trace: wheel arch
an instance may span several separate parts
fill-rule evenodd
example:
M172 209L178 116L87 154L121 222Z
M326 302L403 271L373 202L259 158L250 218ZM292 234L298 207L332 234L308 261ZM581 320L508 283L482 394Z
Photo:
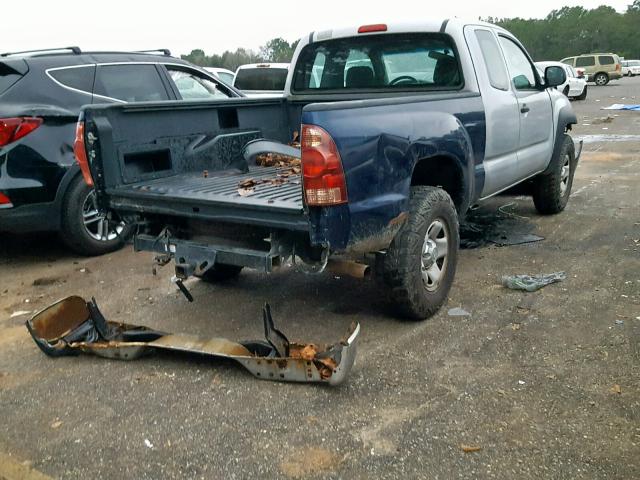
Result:
M413 170L411 178L411 186L432 186L442 188L451 198L459 214L465 212L469 205L470 194L468 186L469 182L462 164L457 158L451 155L439 153L434 155L420 158L416 163Z
M58 230L62 227L62 211L64 199L72 183L77 176L81 175L80 167L75 163L70 166L63 176L59 184L54 201L54 205L57 215L55 220Z
M573 125L577 124L577 117L570 104L567 103L559 109L556 125L555 133L554 146L551 158L548 166L542 173L542 175L546 175L552 172L555 166L560 159L560 153L564 139L564 135L571 131Z

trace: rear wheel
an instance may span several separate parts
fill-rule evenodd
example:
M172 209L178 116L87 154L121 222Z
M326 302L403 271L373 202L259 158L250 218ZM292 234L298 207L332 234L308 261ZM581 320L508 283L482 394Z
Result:
M572 138L565 133L559 159L551 173L544 175L540 175L534 179L533 194L533 199L536 209L543 214L555 214L564 210L567 204L569 198L576 165L575 156L575 150Z
M201 275L195 275L199 278L206 282L211 283L216 283L221 282L235 278L238 276L243 268L242 266L237 266L233 265L223 264L216 263L214 266Z
M583 91L580 95L575 98L578 100L585 100L587 97L587 87L585 84Z
M443 189L427 186L415 186L411 189L409 218L396 235L384 258L382 279L389 291L393 303L400 315L411 320L422 320L434 314L446 300L454 279L459 245L459 233L457 213L449 195Z
M596 85L600 86L604 86L608 84L609 82L609 76L605 73L598 73L594 78Z
M63 201L61 222L62 226L60 234L62 240L69 248L82 255L93 256L100 255L120 249L126 242L132 229L114 213L110 212L106 213L100 211L96 202L96 194L94 189L86 184L81 176L77 176L71 183Z

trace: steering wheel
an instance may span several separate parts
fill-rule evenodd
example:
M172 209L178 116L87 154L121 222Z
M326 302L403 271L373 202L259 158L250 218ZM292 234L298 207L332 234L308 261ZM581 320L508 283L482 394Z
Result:
M412 83L418 83L417 79L411 76L407 75L404 75L397 77L390 82L389 83L390 86L393 86L401 82L405 81L409 81Z

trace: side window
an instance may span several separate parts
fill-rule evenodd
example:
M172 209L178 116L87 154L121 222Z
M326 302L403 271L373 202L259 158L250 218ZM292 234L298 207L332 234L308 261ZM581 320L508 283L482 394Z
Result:
M509 89L509 83L508 76L502 55L497 42L493 34L487 30L475 30L476 37L480 46L487 69L491 86L497 89L505 91Z
M562 58L561 63L563 63L572 66L574 66L575 58L576 57L571 57L563 59Z
M611 56L599 56L598 59L600 65L611 65L615 64L615 61L613 57Z
M95 73L95 65L90 65L86 66L82 66L49 70L48 74L62 85L91 94L93 90L94 77Z
M123 64L121 65L103 65L98 67L97 72L94 93L103 96L127 102L144 101L157 101L170 100L156 68L154 64Z
M536 84L536 77L532 66L528 58L519 46L510 39L501 36L500 40L510 72L512 82L517 90L526 90L535 88Z
M577 73L573 67L567 67L568 72L567 73L569 77L576 78L578 77Z
M586 56L582 57L577 57L575 66L578 67L587 67L594 66L595 64L595 57L591 56Z
M167 65L167 69L171 78L175 84L183 100L204 99L218 99L229 98L228 94L220 88L218 84L212 80L188 70L178 69Z

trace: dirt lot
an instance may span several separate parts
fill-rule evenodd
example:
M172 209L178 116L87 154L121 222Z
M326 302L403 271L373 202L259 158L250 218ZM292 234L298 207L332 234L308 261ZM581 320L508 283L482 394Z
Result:
M369 478L640 479L640 137L613 141L588 135L639 135L640 112L610 112L612 123L594 124L592 119L608 115L599 108L612 103L640 103L640 77L589 90L588 101L573 103L581 121L573 135L588 138L569 206L561 216L537 216L529 198L497 197L476 215L502 208L496 228L505 232L520 225L546 238L541 242L509 247L485 246L461 251L457 277L447 306L432 319L418 324L395 321L373 282L293 273L260 274L248 272L228 285L212 286L195 280L188 283L197 301L189 305L168 281L169 267L152 277L150 256L127 249L98 259L71 257L52 236L0 238L0 479L27 472L37 479L40 472L55 478ZM152 326L164 330L241 339L261 337L260 311L263 301L270 301L277 324L293 338L322 341L336 339L355 318L363 328L357 363L348 382L339 388L259 382L233 363L208 361L183 355L160 355L129 363L86 357L53 359L45 357L30 340L23 323L28 314L69 293L96 297L107 318ZM513 292L498 285L501 274L552 272L566 270L568 279L535 293ZM451 307L463 307L471 316L448 316ZM482 447L474 453L464 453L461 445Z

